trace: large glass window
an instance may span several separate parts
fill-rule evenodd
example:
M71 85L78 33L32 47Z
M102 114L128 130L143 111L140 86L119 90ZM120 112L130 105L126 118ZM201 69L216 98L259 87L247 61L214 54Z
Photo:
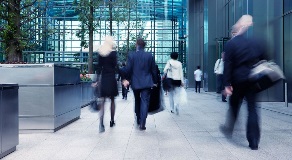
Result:
M186 45L185 41L186 29L186 0L145 0L127 1L133 6L127 7L122 4L116 5L120 0L113 0L112 13L112 28L110 30L109 10L106 0L94 9L94 21L99 26L95 28L94 37L94 51L101 44L105 36L110 34L111 30L118 43L118 51L125 51L125 46L129 44L133 47L135 40L138 36L144 37L147 42L147 50L152 52L160 69L163 69L166 62L170 57L170 52L179 52L181 60L185 67L186 59ZM80 46L81 38L77 35L82 27L81 23L78 18L80 11L77 11L78 6L75 4L81 1L79 0L43 0L47 2L47 11L40 16L38 20L38 25L35 26L35 30L37 30L41 33L46 33L45 37L38 34L33 38L38 47L31 49L24 50L24 60L30 63L38 63L53 62L63 64L87 64L87 56L88 48ZM85 33L84 39L88 44L88 34ZM83 10L89 9L84 6Z

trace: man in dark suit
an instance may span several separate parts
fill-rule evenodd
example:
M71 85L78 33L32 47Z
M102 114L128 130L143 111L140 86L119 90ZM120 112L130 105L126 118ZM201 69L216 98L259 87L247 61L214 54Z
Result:
M246 136L249 143L249 147L253 150L257 150L260 139L260 135L259 118L256 106L256 94L253 90L252 85L248 78L251 69L253 64L254 64L259 60L264 58L264 50L258 42L251 38L248 38L245 33L252 24L252 17L249 15L243 15L233 27L234 37L228 41L225 47L224 75L225 87L225 94L230 95L229 108L226 124L220 127L221 132L226 136L231 137L234 127L236 120L237 120L240 107L244 98L246 99L248 110L247 127Z
M146 120L148 112L150 97L151 88L157 84L157 72L154 59L151 53L143 51L146 44L143 39L139 38L136 42L136 52L133 52L129 54L126 67L123 70L124 74L127 74L131 83L131 87L132 87L135 99L135 111L137 119L137 122L139 126L140 130L146 130ZM127 86L129 83L128 81L124 81L123 85Z

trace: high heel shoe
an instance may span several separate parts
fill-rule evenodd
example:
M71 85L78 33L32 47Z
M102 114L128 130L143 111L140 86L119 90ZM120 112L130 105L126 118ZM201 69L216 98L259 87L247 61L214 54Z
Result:
M110 121L110 127L112 127L116 124L115 123L114 121Z

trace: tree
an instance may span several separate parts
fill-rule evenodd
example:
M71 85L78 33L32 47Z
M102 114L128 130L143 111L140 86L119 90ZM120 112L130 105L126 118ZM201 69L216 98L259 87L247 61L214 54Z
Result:
M76 33L77 37L79 37L81 41L80 46L85 48L89 47L88 60L88 73L91 74L93 73L93 39L94 31L98 28L99 24L100 17L94 17L95 9L96 11L101 4L102 4L103 0L89 0L91 1L85 0L79 0L81 1L74 0L73 5L76 5L76 11L78 15L78 19L80 22L80 30ZM88 45L86 39L86 35L88 35Z
M76 34L81 40L80 46L85 48L89 47L88 60L88 73L93 73L93 38L94 32L98 33L97 32L98 27L100 27L101 20L102 21L110 23L108 28L110 36L116 36L113 30L113 22L115 22L118 27L121 23L127 31L126 36L127 36L126 40L126 44L119 48L119 51L123 50L122 51L118 58L124 60L130 48L130 45L135 46L135 41L134 45L129 42L135 40L138 34L137 32L133 33L130 31L134 29L143 30L143 26L138 14L134 9L134 13L132 8L136 8L137 3L136 1L122 0L106 0L108 1L101 0L97 1L79 0L80 1L74 0L73 4L76 5L76 11L78 15L78 19L80 22L80 29ZM88 38L88 44L86 39Z
M0 17L3 21L2 31L0 33L1 41L4 45L4 50L6 61L11 62L18 62L22 61L23 50L30 49L30 50L40 48L40 44L35 41L42 40L45 36L44 32L39 31L45 29L47 24L43 21L39 22L38 19L46 13L48 2L45 0L2 0L0 7ZM48 32L46 35L48 36Z

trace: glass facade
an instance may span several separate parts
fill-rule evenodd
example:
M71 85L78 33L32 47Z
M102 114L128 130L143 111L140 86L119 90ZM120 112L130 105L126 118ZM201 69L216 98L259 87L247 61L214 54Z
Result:
M125 52L125 47L132 50L136 37L143 37L147 42L146 49L152 52L160 69L163 69L166 62L169 58L170 52L179 52L179 60L183 62L185 70L186 56L186 21L187 17L186 12L187 8L186 4L186 0L135 0L131 1L121 0L112 0L111 9L107 0L102 0L94 5L93 10L93 24L96 25L94 29L93 41L94 51L101 44L105 36L111 33L117 39L118 51ZM80 0L42 0L41 5L46 11L39 12L39 16L33 20L35 22L29 22L36 24L29 34L34 34L33 40L37 47L25 50L23 53L25 61L29 63L45 63L50 62L74 66L87 65L88 47L87 49L89 39L87 30L82 28L86 22L81 23L80 16L89 13L88 1ZM121 55L120 61L124 61L126 57ZM35 8L39 7L39 5L35 5ZM3 49L1 47L0 53Z
M284 21L284 42L283 46L284 50L284 71L286 78L288 94L287 93L288 101L291 102L292 102L292 92L291 94L292 88L292 69L291 71L292 63L292 1L290 0L284 0L284 15L283 13Z

